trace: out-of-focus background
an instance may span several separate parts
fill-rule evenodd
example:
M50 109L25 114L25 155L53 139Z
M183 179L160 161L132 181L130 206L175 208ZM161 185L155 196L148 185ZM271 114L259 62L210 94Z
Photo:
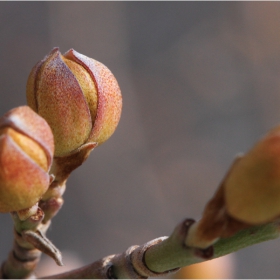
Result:
M131 245L143 243L160 236L169 235L177 224L186 217L199 219L205 205L213 194L236 154L247 150L268 130L280 122L280 2L0 2L0 116L13 107L26 104L25 95L26 80L32 67L55 47L59 47L62 53L72 48L107 65L118 79L123 95L123 111L120 123L113 137L93 152L85 164L73 173L68 182L63 208L53 221L48 236L65 255L65 264L73 267L91 262L107 255L123 251ZM231 256L233 271L228 278L280 278L279 260L280 240L274 240L242 250ZM0 262L4 260L12 245L12 223L9 214L0 214ZM50 268L45 269L46 273L53 272Z

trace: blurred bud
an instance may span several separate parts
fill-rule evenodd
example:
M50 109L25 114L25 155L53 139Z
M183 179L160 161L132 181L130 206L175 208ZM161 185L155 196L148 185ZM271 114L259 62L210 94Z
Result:
M48 172L51 166L54 148L53 137L51 130L46 121L35 113L27 106L23 106L11 110L0 119L0 212L6 212L17 211L31 207L35 205L48 188L50 179Z
M259 225L275 221L280 217L280 125L267 134L260 140L244 155L240 155L236 158L216 192L205 208L201 219L190 228L185 243L190 246L204 248L213 244L220 238L230 237L239 231L254 225Z
M225 181L224 186L226 208L229 215L243 222L250 224L259 224L269 222L280 216L280 126L271 131L262 139L246 154L236 163Z
M85 144L91 142L96 142L100 145L109 138L115 130L120 118L122 104L121 91L115 78L108 68L96 60L89 58L71 49L62 56L56 47L41 61L36 64L30 73L27 84L27 100L28 104L33 110L46 119L53 132L55 141L55 156L64 156L71 153Z

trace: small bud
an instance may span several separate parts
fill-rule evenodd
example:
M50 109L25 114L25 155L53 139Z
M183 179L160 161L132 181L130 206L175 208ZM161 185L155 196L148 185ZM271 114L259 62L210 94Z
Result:
M20 221L25 221L32 216L35 216L38 211L38 203L35 204L29 208L26 208L22 210L17 211L16 213Z
M229 215L238 220L250 224L260 224L272 221L274 219L280 216L280 125L270 132L262 139L246 154L236 163L225 181L224 186L226 208Z
M101 63L93 59L87 57L71 49L62 56L57 47L41 61L36 64L30 73L27 84L27 101L29 106L46 120L50 126L53 132L55 141L55 156L64 156L69 154L76 150L86 143L93 142L101 144L107 140L114 132L119 121L122 107L122 99L120 89L115 78L109 69Z
M35 113L27 106L23 106L11 110L0 119L0 212L6 212L17 211L29 208L35 205L48 188L50 180L48 172L51 166L54 148L53 137L51 130L46 121Z

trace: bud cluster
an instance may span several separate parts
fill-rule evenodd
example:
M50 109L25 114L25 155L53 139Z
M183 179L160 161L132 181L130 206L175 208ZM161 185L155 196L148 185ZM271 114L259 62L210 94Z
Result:
M20 211L31 207L37 204L49 188L55 176L64 180L70 172L82 163L94 147L103 143L114 133L120 118L122 106L121 92L117 81L109 69L101 63L79 53L72 49L62 55L56 47L41 61L34 66L28 78L26 92L28 106L19 107L10 111L0 119L0 212ZM52 189L51 194L56 191Z

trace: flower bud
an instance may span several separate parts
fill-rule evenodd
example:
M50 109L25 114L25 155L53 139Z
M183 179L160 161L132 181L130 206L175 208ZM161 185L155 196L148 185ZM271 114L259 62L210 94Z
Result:
M69 154L79 148L84 144L91 142L103 143L112 135L119 121L122 107L122 101L120 89L115 78L108 68L101 63L93 59L87 57L71 49L62 56L56 47L41 61L36 64L30 73L27 84L27 101L29 106L46 120L50 126L53 132L55 141L55 156L64 156Z
M280 126L278 126L257 143L249 152L239 159L228 176L224 184L225 199L227 212L236 219L249 224L260 224L272 221L274 219L280 216Z
M31 207L38 202L38 201L48 188L50 179L48 172L51 166L54 149L54 144L52 132L46 121L35 113L27 106L23 106L11 110L0 119L0 212L6 212L17 211Z

